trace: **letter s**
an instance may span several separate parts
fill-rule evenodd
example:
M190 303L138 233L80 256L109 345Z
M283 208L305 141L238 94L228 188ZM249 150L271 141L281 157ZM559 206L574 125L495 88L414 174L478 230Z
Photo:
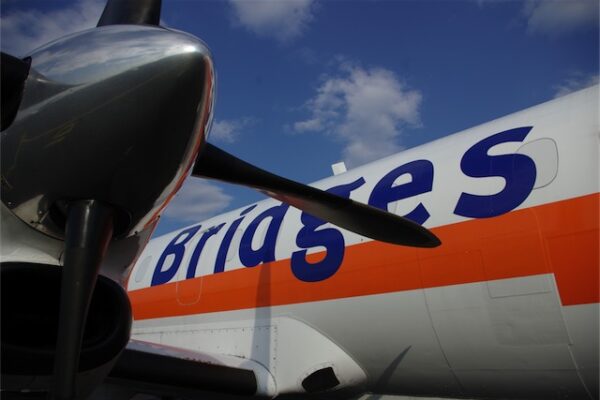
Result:
M463 156L461 162L461 170L467 175L473 177L490 177L499 176L504 178L506 182L503 190L496 194L483 196L466 193L462 193L455 208L454 213L465 217L478 218L494 217L508 212L520 205L529 195L533 189L536 178L536 165L530 157L520 154L509 154L492 156L488 155L489 149L498 144L508 142L522 142L533 127L520 127L498 133L487 138L473 145Z

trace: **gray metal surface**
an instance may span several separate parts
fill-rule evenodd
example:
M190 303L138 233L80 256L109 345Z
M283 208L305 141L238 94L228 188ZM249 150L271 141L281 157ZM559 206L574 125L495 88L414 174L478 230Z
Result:
M24 96L15 121L1 136L2 201L18 217L39 231L57 238L63 238L64 204L70 200L93 198L111 205L117 209L116 232L118 236L128 236L143 230L157 218L157 214L180 185L208 131L212 108L214 85L214 73L209 51L201 41L189 35L156 27L138 26L107 26L72 35L49 44L33 52L31 72L25 84Z

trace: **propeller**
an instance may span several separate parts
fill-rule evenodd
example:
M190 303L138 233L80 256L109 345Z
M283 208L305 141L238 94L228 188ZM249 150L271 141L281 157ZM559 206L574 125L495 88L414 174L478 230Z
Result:
M54 364L54 399L66 400L78 399L77 377L83 335L90 303L101 265L108 247L115 238L133 235L152 226L195 160L192 175L251 187L338 226L371 238L395 244L419 247L436 247L440 240L427 229L403 217L284 178L258 168L204 141L212 112L214 73L209 52L200 41L187 35L156 28L160 22L161 0L109 0L97 25L102 28L80 33L48 45L43 52L23 60L2 54L2 158L2 201L15 215L34 229L65 241L59 312L59 326ZM49 67L61 62L66 70L54 87ZM106 60L96 64L87 55L96 50L105 52ZM86 68L78 70L77 64L63 54L84 59ZM143 47L137 58L128 54L130 46ZM110 64L114 48L121 52L116 64ZM20 116L20 107L29 109ZM34 95L27 97L28 86Z
M64 261L61 283L60 308L54 372L55 386L54 398L58 400L69 400L76 397L76 380L83 334L89 307L101 264L113 234L113 211L111 207L95 200L72 201L68 206L67 214Z
M441 244L438 238L428 230L420 225L410 220L365 204L359 203L279 176L254 166L226 152L211 144L207 143L199 154L192 172L192 176L214 179L230 183L247 186L258 190L272 197L309 213L317 217L354 232L373 239L394 244L418 247L435 247Z
M54 371L54 399L59 400L69 400L77 398L77 377L82 340L89 307L101 264L109 244L113 237L114 211L111 206L95 199L68 202L66 207L65 247L60 299L59 320ZM97 26L129 24L138 25L158 25L160 20L161 0L108 0Z

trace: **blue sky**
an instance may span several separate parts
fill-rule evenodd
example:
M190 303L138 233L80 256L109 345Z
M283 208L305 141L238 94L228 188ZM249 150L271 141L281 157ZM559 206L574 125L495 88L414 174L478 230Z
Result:
M239 0L219 1L163 0L162 22L166 26L192 33L205 41L212 51L218 78L214 124L209 141L236 155L273 172L307 183L331 175L330 165L343 159L349 168L447 135L598 82L599 54L598 0L490 1L399 1ZM1 0L1 50L16 55L23 55L40 45L64 35L95 26L104 5L103 1ZM263 198L248 189L190 178L162 217L157 235Z

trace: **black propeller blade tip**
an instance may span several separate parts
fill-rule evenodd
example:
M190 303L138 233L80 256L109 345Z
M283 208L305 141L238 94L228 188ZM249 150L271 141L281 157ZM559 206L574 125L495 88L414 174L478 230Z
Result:
M161 0L108 0L104 10L98 22L97 26L118 25L126 24L133 25L153 25L158 26L160 22L161 6Z
M2 52L0 59L1 85L0 83L1 93L1 112L0 129L2 131L12 124L17 114L22 98L24 86L30 70L31 58L20 59Z

